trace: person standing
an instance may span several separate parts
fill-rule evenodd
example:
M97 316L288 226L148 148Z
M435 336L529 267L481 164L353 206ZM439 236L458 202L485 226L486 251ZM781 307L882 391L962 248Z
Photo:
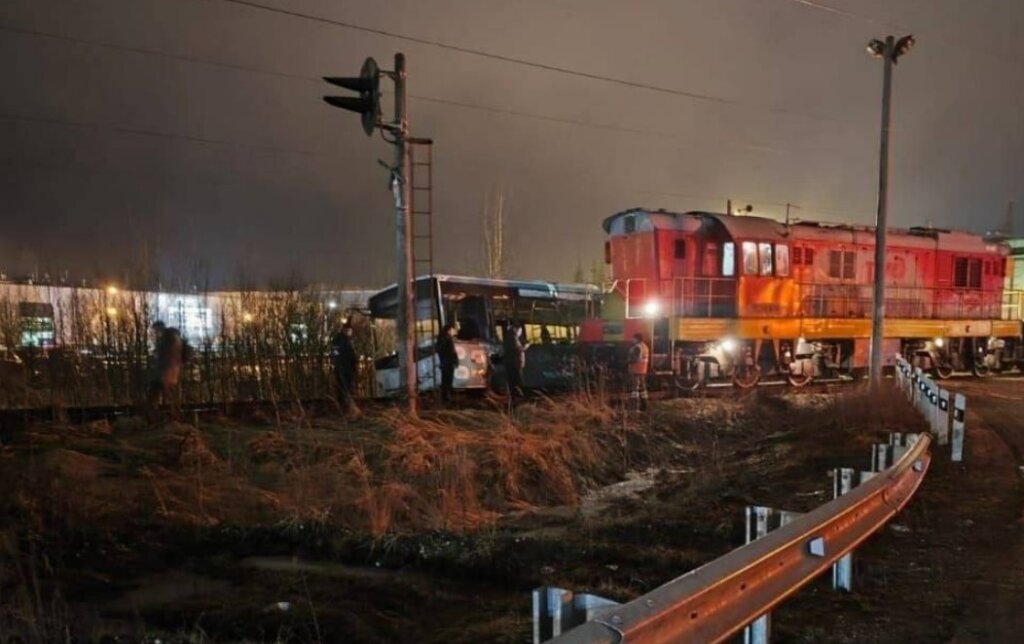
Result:
M354 348L352 341L354 330L351 324L345 323L339 331L335 333L332 339L331 350L337 393L339 404L345 412L352 409L354 404L355 381L358 363L358 356Z
M633 343L630 347L627 356L628 372L632 387L630 396L631 402L635 404L639 410L646 411L648 406L647 378L650 358L650 352L641 333L635 333Z
M448 403L453 400L454 392L454 373L459 361L455 343L455 337L456 331L454 325L449 323L443 326L436 342L436 348L441 376L441 397L442 403Z
M516 399L522 391L522 375L520 367L520 350L521 344L518 338L515 324L512 320L508 320L503 329L502 339L503 351L503 362L507 389L512 400Z
M510 396L514 399L520 398L524 393L524 381L523 377L526 361L526 350L529 345L525 340L522 323L518 321L509 321L503 336L504 360L507 384Z
M161 404L170 405L172 419L178 418L178 388L182 367L186 360L187 348L178 328L168 327L161 321L156 321L151 327L154 344L154 361L149 380L148 391L148 403L152 420L156 420L157 412Z

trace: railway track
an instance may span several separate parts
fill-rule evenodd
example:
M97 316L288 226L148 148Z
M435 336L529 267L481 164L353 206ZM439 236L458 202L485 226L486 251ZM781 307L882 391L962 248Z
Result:
M23 427L33 422L50 422L57 420L78 423L138 415L145 411L142 405L122 404L59 407L51 405L0 409L0 437L13 429ZM182 404L179 408L179 416L184 420L220 415L249 414L260 412L272 413L277 409L290 409L297 407L318 413L337 410L336 400L329 398L308 398L310 399L244 400ZM716 398L762 390L786 389L807 393L830 393L859 382L848 378L814 379L804 387L794 388L784 380L763 380L753 387L748 388L738 387L729 382L711 383L694 390L668 388L652 389L650 397L656 401L676 397L698 397ZM970 382L974 386L981 386L987 380L1020 379L1022 374L1015 372L1007 372L980 378L968 372L957 372L946 380L950 382ZM464 404L474 406L484 401L498 405L504 404L500 397L495 399L476 391L462 393ZM391 405L394 398L359 399L360 406ZM629 397L628 387L612 385L612 400ZM546 391L542 395L554 398L574 394L566 391ZM433 393L422 395L424 401L434 400ZM165 418L170 414L170 409L165 407L160 410Z

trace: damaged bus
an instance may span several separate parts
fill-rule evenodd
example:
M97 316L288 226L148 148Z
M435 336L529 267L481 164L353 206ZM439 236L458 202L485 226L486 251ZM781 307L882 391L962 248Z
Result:
M416 356L419 391L431 391L440 385L440 375L434 345L439 329L450 322L457 326L456 346L459 362L453 383L457 390L493 388L504 392L504 371L502 365L502 333L507 321L518 320L523 323L528 342L524 383L528 388L555 389L571 386L575 374L576 344L580 322L599 313L600 288L587 284L565 284L542 281L493 279L436 274L415 279L416 325ZM397 355L393 352L375 361L376 396L394 396L400 391L400 382ZM375 321L393 324L398 311L397 285L392 285L369 298L370 315Z

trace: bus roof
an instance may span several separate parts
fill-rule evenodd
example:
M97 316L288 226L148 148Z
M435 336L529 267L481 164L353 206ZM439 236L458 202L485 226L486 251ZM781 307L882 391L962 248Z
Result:
M416 300L435 297L438 286L443 291L450 293L457 290L473 295L503 295L534 299L578 301L600 297L601 293L599 286L582 283L558 283L539 280L514 280L442 274L418 276L415 281ZM397 284L392 284L369 297L369 305L371 316L381 318L394 318L397 311Z

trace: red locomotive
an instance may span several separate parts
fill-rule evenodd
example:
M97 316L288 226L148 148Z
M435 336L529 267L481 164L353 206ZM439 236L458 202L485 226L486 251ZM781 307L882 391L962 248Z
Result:
M776 375L799 387L816 378L852 378L868 365L874 273L874 228L809 222L786 224L762 217L696 212L677 213L633 208L605 219L605 259L610 268L612 287L605 297L601 319L585 322L579 339L591 348L621 346L637 331L651 340L653 372L672 377L682 387L697 387L717 378L744 387L754 386L763 375ZM919 227L889 230L886 255L885 350L887 365L899 352L943 378L958 370L970 370L980 376L1023 363L1022 322L1008 312L1018 310L1010 300L1021 293L1004 292L1008 247L966 232Z

